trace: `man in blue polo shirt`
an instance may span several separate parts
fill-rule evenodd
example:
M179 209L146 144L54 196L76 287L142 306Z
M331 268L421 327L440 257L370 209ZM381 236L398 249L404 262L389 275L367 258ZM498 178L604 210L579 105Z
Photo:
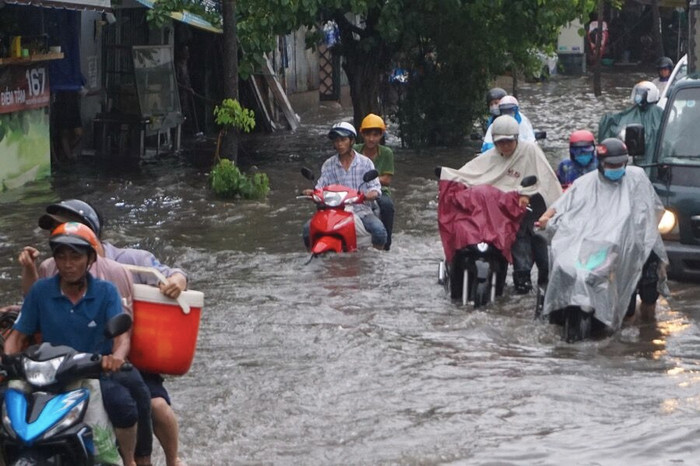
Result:
M105 341L103 335L107 321L122 312L121 300L118 291L112 283L94 278L88 273L88 269L96 259L95 245L98 241L91 229L79 223L70 222L59 225L51 234L49 242L58 272L55 277L38 280L31 288L26 296L20 313L4 346L5 353L12 354L20 351L34 333L41 332L43 341L58 345L66 345L82 352L97 352L103 354L102 367L105 372L117 372L125 361L129 351L129 336L125 333L114 338L113 342ZM136 423L130 426L119 425L111 414L127 409L119 404L125 402L125 398L112 398L110 390L103 388L103 400L107 411L114 425L125 466L135 466L134 453L136 438ZM103 387L112 382L107 378L100 381Z

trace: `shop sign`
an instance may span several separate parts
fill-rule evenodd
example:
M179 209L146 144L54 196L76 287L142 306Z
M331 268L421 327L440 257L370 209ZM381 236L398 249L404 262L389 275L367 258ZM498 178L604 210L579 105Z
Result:
M48 107L50 102L50 96L48 68L44 63L28 66L14 66L0 67L0 114Z

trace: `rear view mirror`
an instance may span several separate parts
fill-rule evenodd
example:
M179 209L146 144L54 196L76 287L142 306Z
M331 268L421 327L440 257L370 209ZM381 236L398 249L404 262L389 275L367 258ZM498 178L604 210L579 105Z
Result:
M131 328L132 324L132 319L130 315L125 313L122 313L115 316L108 321L105 328L104 332L104 336L109 339L127 332Z
M546 139L547 135L546 131L543 131L539 130L541 131L536 131L534 132L535 136L535 139L539 141L539 140L543 140Z
M477 132L474 132L470 134L470 140L475 141L479 141L483 140L483 136L482 134Z
M642 124L634 123L636 124L628 124L625 128L624 142L628 150L628 154L635 157L644 155L645 151L645 131Z
M530 187L535 185L538 181L537 177L535 175L531 175L523 178L520 184L523 187Z
M369 171L364 174L363 179L364 182L368 182L373 180L377 178L379 175L378 171L375 169Z
M301 173L303 177L311 181L314 181L315 177L313 173L310 169L306 167L302 167L301 169Z

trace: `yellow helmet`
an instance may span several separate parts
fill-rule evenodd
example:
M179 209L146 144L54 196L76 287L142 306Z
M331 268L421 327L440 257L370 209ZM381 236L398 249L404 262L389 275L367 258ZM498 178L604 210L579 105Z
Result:
M360 132L371 129L379 129L383 134L386 130L386 126L382 118L375 114L370 113L363 119L360 128Z

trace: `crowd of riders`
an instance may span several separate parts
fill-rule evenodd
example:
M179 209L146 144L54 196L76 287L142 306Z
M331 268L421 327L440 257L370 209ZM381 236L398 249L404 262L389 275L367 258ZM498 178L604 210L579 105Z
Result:
M18 260L22 269L23 304L11 330L4 343L4 354L14 354L23 350L40 335L41 341L57 345L66 345L82 352L103 354L102 365L105 372L99 383L105 410L114 429L123 464L130 466L150 465L154 434L162 446L167 466L183 466L184 462L178 457L178 424L162 375L137 370L121 371L122 365L127 361L130 347L130 333L119 335L111 342L105 342L103 335L108 319L124 312L133 317L133 284L156 285L164 296L175 299L187 288L188 279L184 271L161 264L152 253L141 249L120 248L100 239L104 223L103 218L91 204L79 199L69 199L48 205L37 224L49 233L48 242L50 257L37 264L41 247L26 246L20 253ZM132 273L121 264L157 269L167 280L159 283L148 274Z

